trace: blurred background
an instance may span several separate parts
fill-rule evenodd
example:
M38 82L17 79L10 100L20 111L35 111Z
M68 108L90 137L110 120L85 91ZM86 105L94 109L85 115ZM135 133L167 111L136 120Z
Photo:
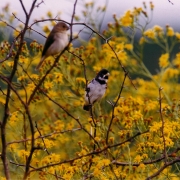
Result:
M103 32L103 30L107 29L107 23L114 23L113 15L116 14L117 18L121 17L126 11L135 7L143 7L143 2L145 2L147 6L147 11L149 16L149 22L146 29L151 28L155 25L158 25L165 29L166 25L173 27L174 31L180 32L179 20L180 10L180 0L156 0L152 1L155 7L152 13L149 5L150 1L146 0L99 0L78 0L76 11L76 16L80 19L79 22L83 22L87 23L87 19L90 19L91 17L96 20L95 23L101 23L97 31ZM34 10L31 18L30 23L34 22L35 19L39 20L47 17L48 11L51 18L60 18L68 22L70 22L73 9L74 5L74 0L45 0L39 7ZM148 44L145 48L145 53L144 60L147 64L149 68L152 73L156 73L156 69L158 64L157 60L162 52L160 48L155 45ZM16 12L17 17L23 21L25 20L25 16L20 3L19 0L1 0L0 8L4 7L8 4L10 5L9 12ZM34 34L28 35L29 39L35 39L40 43L44 44L45 38L40 35L36 33L32 33ZM52 30L52 25L48 22L42 22L37 25L32 27L42 33L42 27L46 25ZM12 29L8 28L6 31L2 31L2 33L7 40L11 40ZM95 2L93 7L88 14L88 17L84 17L86 7L86 4L90 3ZM23 1L28 12L31 6L32 0ZM82 39L86 41L91 37L83 30L84 33L81 33ZM84 27L77 26L73 27L73 33L77 33ZM98 13L98 7L102 8L106 7L104 13ZM177 46L174 51L174 55L180 50L179 46ZM18 20L14 20L15 26L19 24ZM80 43L79 42L75 42L74 45L79 47ZM143 17L140 21L141 24L145 23ZM138 32L135 38L138 39ZM39 2L43 2L40 0L36 1Z

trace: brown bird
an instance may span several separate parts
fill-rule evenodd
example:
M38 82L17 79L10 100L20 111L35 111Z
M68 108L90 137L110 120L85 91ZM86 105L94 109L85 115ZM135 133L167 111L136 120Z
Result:
M42 52L42 56L40 61L36 68L36 70L39 70L43 62L47 57L51 56L56 55L62 51L67 45L69 41L67 32L69 29L69 27L63 22L58 22L54 27L47 38L46 42L45 43L44 48Z

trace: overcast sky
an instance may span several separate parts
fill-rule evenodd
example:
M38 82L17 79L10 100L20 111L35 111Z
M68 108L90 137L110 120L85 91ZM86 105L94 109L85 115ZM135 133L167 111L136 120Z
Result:
M152 0L152 1L155 5L155 6L152 24L159 24L163 26L167 24L168 24L177 28L179 26L180 22L180 0L171 0L172 3L173 1L173 5L167 0ZM43 16L43 14L50 10L51 11L52 11L54 15L58 13L60 10L62 13L62 18L67 21L70 21L70 16L73 8L74 0L44 0L45 3L40 6L40 7L36 9L33 15L33 18L39 18ZM109 0L108 2L108 6L106 15L106 19L110 21L113 14L117 14L119 16L123 14L126 10L131 9L136 6L137 7L143 6L142 5L143 1L149 4L150 1L145 0ZM19 15L21 15L22 9L19 0L1 0L0 7L4 6L5 4L9 3L11 6L12 11L16 11ZM84 2L90 2L90 0L78 0L78 4L76 12L78 14L80 14L81 9ZM30 7L32 0L23 0L25 3L27 10ZM96 2L100 5L101 5L105 4L106 0L93 0Z
M180 0L172 0L170 1L174 4L173 5L167 0L152 0L152 1L155 6L153 13L153 17L151 22L148 27L149 28L153 27L155 25L159 25L163 27L165 27L167 24L171 26L176 30L174 31L180 31ZM62 13L61 18L62 19L66 21L71 22L70 21L75 0L44 0L44 3L40 5L40 7L35 9L31 18L31 23L35 19L40 19L49 11L53 12L54 17L55 16L60 12ZM106 1L108 3L107 10L104 20L103 28L105 28L107 23L109 22L113 22L112 14L116 14L118 18L119 17L124 14L124 12L135 7L141 7L143 6L143 2L147 2L146 3L149 8L149 0L94 0L96 5L97 6L101 6L105 5ZM5 6L8 2L10 4L10 8L13 12L17 12L17 17L18 17L22 20L26 19L24 14L20 3L19 0L1 0L0 7L1 7ZM92 2L89 0L78 0L78 2L76 10L76 15L80 15L83 8L82 8L84 3L87 2ZM33 0L22 0L25 4L27 11L30 7ZM42 0L38 0L39 3ZM42 24L44 23L41 24L42 26L46 23ZM75 30L77 29L72 29Z

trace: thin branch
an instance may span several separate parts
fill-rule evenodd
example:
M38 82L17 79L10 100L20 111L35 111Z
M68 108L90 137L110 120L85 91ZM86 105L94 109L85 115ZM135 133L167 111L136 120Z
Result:
M119 93L116 101L113 105L112 114L110 122L108 128L106 138L106 144L108 144L109 135L111 128L112 123L114 118L114 112L117 104L121 96L122 91L124 87L125 81L128 74L128 73L127 71L124 75L124 78L120 88L120 92Z
M165 124L162 112L162 101L161 92L163 89L161 86L159 89L159 111L162 124L161 130L162 134L163 142L164 153L165 159L165 165L167 162L167 157L166 146L166 142L164 132L164 126Z
M73 132L78 131L83 129L81 128L74 128L76 129L69 130L59 131L61 132L56 131L49 134L45 135L42 136L42 135L35 138L35 140L45 138L50 137L56 134L63 134L69 132ZM18 140L7 143L7 146L12 144L25 142L30 141L31 141L31 138L27 138L27 139Z
M27 19L28 17L28 15L24 5L22 1L23 0L19 0L24 12L26 16Z
M61 164L74 162L75 160L82 159L82 158L94 155L96 155L108 150L109 149L115 147L120 146L126 143L131 141L138 136L142 135L143 134L148 132L146 131L147 132L140 133L140 132L131 137L124 141L123 142L112 145L109 145L103 148L104 149L99 149L91 152L87 154L80 156L77 157L72 159L62 161L57 163L51 164L46 165L38 168L35 168L28 173L30 173L35 171L39 171L45 168L47 168L53 166L59 165Z
M39 129L36 121L35 122L35 126L39 133L44 145L44 149L47 153L49 156L50 154L47 148L45 143L44 138L41 133Z
M146 180L150 180L154 178L155 177L156 177L165 169L169 166L170 166L176 163L180 162L180 158L178 156L178 158L170 162L168 162L165 164L163 164L165 165L161 167L157 172L150 176L146 178Z

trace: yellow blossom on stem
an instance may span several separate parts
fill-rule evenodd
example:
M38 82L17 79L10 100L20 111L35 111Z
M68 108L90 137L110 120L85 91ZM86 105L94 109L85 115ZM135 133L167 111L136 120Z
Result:
M39 79L39 76L36 74L32 74L31 77L32 79L37 80Z
M180 40L180 33L176 32L175 35L178 40Z
M163 53L159 59L159 66L162 68L166 68L169 64L169 60L168 62L169 56L169 54L167 53L164 54Z
M131 44L125 44L125 49L130 50L134 49L133 48L133 45Z
M180 53L178 53L177 52L176 57L173 61L173 64L179 68L180 66Z
M27 87L28 90L32 92L33 91L35 87L34 83L29 83Z
M29 60L29 59L22 56L21 56L19 60L20 63L23 64L28 64Z
M139 163L142 161L143 157L139 155L137 155L134 160L134 162Z
M49 81L46 81L44 85L45 88L47 89L51 89L53 87L53 83Z
M133 16L131 12L132 11L127 11L124 16L120 19L120 21L122 25L123 26L127 27L128 26L132 26L133 22Z
M18 77L18 81L23 81L28 77L25 75L20 76Z
M53 73L55 74L55 79L53 80L57 83L63 83L63 74L58 72Z
M153 28L155 32L161 32L163 30L162 27L161 27L157 25L156 24Z
M141 37L139 41L140 46L141 45L144 44L146 40L145 39L144 37Z
M64 128L64 123L60 120L56 120L58 121L54 122L55 126L55 130L58 131L62 131Z
M174 36L174 31L172 27L167 27L167 36L171 36L170 37Z
M12 62L7 62L7 65L12 68L14 64L14 61L10 61Z
M146 31L145 30L144 35L150 39L154 40L155 38L155 32L151 29L150 29Z

